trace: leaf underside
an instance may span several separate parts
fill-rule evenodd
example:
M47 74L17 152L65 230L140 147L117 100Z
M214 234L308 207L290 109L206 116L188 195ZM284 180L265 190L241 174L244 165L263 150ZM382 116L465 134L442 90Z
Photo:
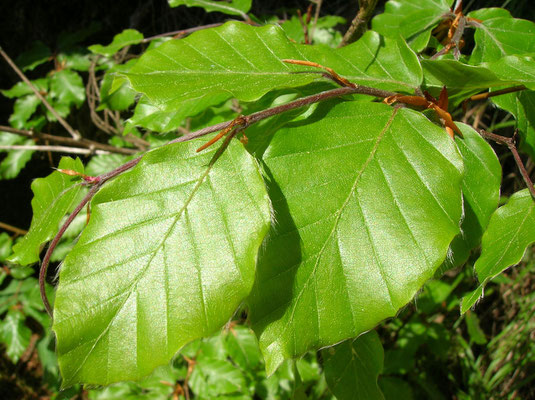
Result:
M138 379L148 374L158 365L166 364L183 345L194 339L212 334L228 321L242 300L248 295L253 283L256 254L269 225L270 218L269 205L264 184L255 162L238 141L233 141L213 166L209 163L216 150L196 154L195 150L203 140L165 146L147 154L136 168L112 181L97 194L92 203L91 220L74 249L66 258L62 268L55 303L55 317L53 329L56 333L59 362L65 386L80 382L105 385L117 381Z

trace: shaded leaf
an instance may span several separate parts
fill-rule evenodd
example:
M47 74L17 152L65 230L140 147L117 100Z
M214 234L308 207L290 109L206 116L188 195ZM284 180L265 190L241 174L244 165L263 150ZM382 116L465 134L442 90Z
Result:
M16 60L16 64L24 71L30 71L34 69L38 66L50 60L52 55L50 48L40 41L35 41L30 49L24 52L18 56Z
M204 357L199 360L192 373L189 381L189 385L196 396L202 399L208 399L221 398L222 395L228 395L233 394L238 395L247 391L246 381L242 372L228 361Z
M62 70L55 73L50 80L50 94L58 103L63 103L69 108L72 104L79 106L85 101L85 88L82 79L78 73L70 70Z
M400 35L407 41L411 48L418 52L422 51L426 46L430 37L432 29L442 20L442 16L450 11L453 0L432 0L424 1L402 0L391 0L386 3L384 12L373 18L372 23L372 28L379 33L388 37L396 38Z
M32 202L33 216L29 232L13 248L13 254L9 257L9 261L22 265L27 265L39 261L39 255L42 245L52 238L57 232L59 223L65 214L73 209L81 189L77 179L56 171L45 178L40 178L33 181L31 187L34 194ZM83 165L79 159L75 160L65 157L59 163L59 169L72 170L83 173Z
M300 355L310 349L331 345L369 330L407 303L444 260L450 242L459 231L461 211L461 192L462 162L449 136L419 113L404 109L395 110L383 104L359 102L348 102L336 105L322 104L308 119L288 125L275 134L263 156L276 222L267 237L259 255L255 285L249 300L251 320L265 358L268 373L272 373L284 359Z
M101 110L105 108L122 111L127 109L135 102L136 91L131 86L127 80L124 80L119 87L112 91L112 84L115 77L118 72L127 72L136 64L137 60L131 60L124 64L116 65L107 71L102 80L100 90L100 104L97 110Z
M1 93L5 96L9 98L16 98L33 93L32 89L24 82L20 81L14 85L11 89L6 90L2 90ZM48 78L42 78L38 79L31 81L31 82L38 90L46 92L48 89Z
M239 365L244 370L251 371L260 365L262 361L257 340L253 332L249 328L242 326L237 326L228 331L226 338L226 347L229 355L235 363Z
M517 122L517 127L521 138L520 145L520 150L527 153L533 159L535 159L535 91L524 90L524 91L517 93L513 93L494 97L492 100L497 106L511 113L515 118Z
M247 19L246 13L250 10L251 6L252 0L233 0L225 1L203 0L169 0L170 7L176 7L182 5L190 7L202 7L207 12L215 11L231 15L239 15Z
M144 38L143 34L138 31L134 29L125 29L120 33L114 36L112 43L106 46L100 45L99 44L90 46L88 48L91 52L109 57L113 55L123 48L132 45L140 43Z
M471 250L478 245L492 215L498 206L500 196L501 174L501 165L491 146L471 127L461 123L456 123L463 134L463 138L456 136L455 141L463 159L464 173L462 184L464 211L464 215L461 227L461 234L452 241L453 258L446 261L447 269L457 266L465 262Z
M378 378L383 369L383 364L384 354L382 344L376 331L371 331L353 340L349 340L328 349L322 351L324 362L324 369L327 382L330 390L339 400L363 400L384 399L383 395L377 384Z
M31 335L31 330L23 324L25 319L22 313L19 311L10 310L0 323L0 339L6 346L6 353L13 363L17 363L29 344Z
M514 55L522 55L528 53L535 53L535 23L525 20L506 17L498 17L489 19L477 24L477 28L474 37L475 43L475 47L470 58L470 63L475 65L484 62L495 61L505 56Z
M34 152L33 150L9 150L6 157L1 160L0 165L0 179L12 179L17 177L20 172L25 166L31 158ZM16 144L18 145L25 145L30 146L35 143L30 139L24 139ZM3 153L5 150L2 150Z
M7 257L11 254L12 244L12 240L8 233L7 232L3 232L1 233L0 234L0 262L1 262L5 261Z
M253 284L256 254L270 222L268 200L264 185L255 162L235 139L213 166L209 163L216 149L196 154L195 150L205 139L161 147L148 153L133 170L109 182L93 199L91 219L73 250L64 261L55 301L53 329L56 333L59 362L65 387L78 382L101 384L138 379L150 373L156 366L166 364L181 347L192 340L212 334L228 321L238 306L248 294Z
M495 211L485 232L482 239L482 250L481 255L474 266L478 279L481 284L474 292L464 297L462 303L462 313L472 307L482 294L484 286L493 278L509 267L518 263L521 259L527 247L535 241L535 202L528 190L524 189L512 195L507 204Z
M9 122L11 126L17 129L24 129L27 127L27 123L36 110L40 102L36 95L31 94L19 98L15 101L13 112L9 118Z

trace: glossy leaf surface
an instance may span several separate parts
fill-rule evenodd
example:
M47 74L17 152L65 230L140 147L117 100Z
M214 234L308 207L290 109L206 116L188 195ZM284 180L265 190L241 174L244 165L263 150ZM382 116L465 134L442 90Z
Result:
M439 24L444 14L450 11L453 0L428 0L424 1L402 0L389 0L385 6L385 11L374 18L372 22L373 29L383 35L389 37L397 38L400 34L405 39L414 50L418 52L423 50L426 46L431 34L432 29Z
M488 281L509 267L518 263L529 245L535 242L535 202L528 190L524 189L512 195L507 204L499 208L493 215L482 240L482 252L474 267L481 286L463 299L462 310L466 311L477 301L484 287Z
M288 125L275 134L263 156L266 177L276 222L267 237L260 253L255 286L249 299L251 320L265 358L268 373L272 373L284 359L300 355L310 349L331 345L369 330L407 303L444 260L450 242L459 231L462 167L460 156L444 129L433 124L420 114L406 109L395 110L383 104L355 102L322 105L307 119Z
M514 55L519 55L535 52L535 23L525 20L506 17L498 17L486 20L479 24L478 23L474 38L476 45L470 58L470 64L478 64L484 62L495 61L505 56Z
M322 354L324 361L324 369L327 382L330 390L339 400L380 400L385 399L377 384L378 378L383 369L383 364L384 354L382 344L376 331L371 331L353 340L349 340L333 347L323 350Z
M212 334L228 321L238 306L248 294L253 284L256 254L269 225L270 213L264 184L255 161L235 139L213 166L210 162L216 150L195 154L195 150L205 139L162 147L147 154L133 170L108 183L93 199L91 219L75 247L65 260L61 272L55 303L53 328L56 333L60 368L66 386L79 382L103 384L124 380L138 379L150 373L156 366L166 364L183 345L194 339Z
M13 254L9 257L9 261L22 265L27 265L39 261L39 255L42 245L52 238L56 234L61 218L76 206L79 194L82 189L80 185L80 179L55 171L47 177L34 180L31 186L34 196L32 202L33 216L31 225L28 234L13 247ZM83 173L83 165L79 158L75 160L63 157L59 165L60 169L72 170Z
M402 41L382 38L376 33L370 31L359 41L340 49L333 49L322 46L309 46L293 44L285 35L281 28L274 26L254 27L241 23L227 23L221 27L200 31L184 39L170 41L146 53L126 75L132 83L133 88L147 96L149 105L163 112L172 112L174 120L181 121L184 117L194 115L206 108L220 103L232 97L242 101L255 101L268 92L280 88L302 86L317 80L324 81L320 69L284 63L282 59L310 60L335 69L341 75L356 83L370 85L382 89L403 91L412 93L422 80L422 71L416 56Z

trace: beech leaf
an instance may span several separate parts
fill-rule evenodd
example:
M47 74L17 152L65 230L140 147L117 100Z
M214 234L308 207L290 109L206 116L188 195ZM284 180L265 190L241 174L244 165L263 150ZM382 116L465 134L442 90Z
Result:
M231 15L239 15L247 19L247 12L251 9L252 0L234 0L224 1L202 0L169 0L170 7L176 7L182 5L190 7L202 7L205 11L210 12L215 11Z
M59 363L65 387L76 383L105 384L126 380L138 380L169 361L182 346L195 339L213 334L226 323L249 292L253 284L256 254L270 223L269 204L264 184L255 161L235 139L214 164L210 163L216 148L200 153L194 152L206 139L191 142L168 145L147 153L135 168L111 181L93 198L90 222L62 266L55 302L53 328L56 334Z
M331 345L371 329L381 321L396 314L434 273L444 260L451 240L460 231L462 162L457 150L444 129L433 124L420 113L407 109L394 109L383 104L360 102L321 104L309 118L288 125L276 132L263 156L269 195L273 203L275 222L260 251L255 286L249 299L251 321L265 359L268 373L272 373L284 359L299 356L309 350Z

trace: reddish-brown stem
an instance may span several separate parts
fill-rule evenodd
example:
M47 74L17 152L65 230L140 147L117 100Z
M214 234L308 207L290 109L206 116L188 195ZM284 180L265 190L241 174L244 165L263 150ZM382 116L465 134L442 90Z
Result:
M533 198L535 199L535 188L531 179L520 156L516 147L515 139L498 135L481 129L479 132L484 138L492 140L500 144L507 146L512 153L516 164L519 169L523 179L525 183ZM516 137L516 131L515 134Z
M377 4L378 0L359 0L359 10L357 14L353 20L348 30L345 34L342 41L339 46L339 48L356 41L366 32L368 22L372 16L375 8Z
M223 144L216 153L211 163L217 158L226 147L235 134L254 123L278 114L318 102L349 94L363 94L383 98L395 95L395 93L364 86L355 85L355 87L345 87L333 89L309 96L278 106L274 107L241 117L239 126L229 134ZM51 255L66 230L77 215L107 181L134 167L143 157L139 156L109 172L96 177L93 179L94 184L86 195L70 215L60 229L51 242L41 265L39 277L39 285L43 302L48 313L52 318L52 310L46 296L45 287L45 279ZM206 135L210 133L226 129L234 123L236 125L235 119L201 129L178 138L171 141L167 144L189 141Z
M37 97L44 105L54 116L58 121L67 131L71 135L73 139L78 140L81 138L81 135L70 126L57 112L48 102L41 94L39 91L24 74L16 65L9 56L6 54L0 46L0 54L20 78L27 84Z
M518 85L520 86L516 86L503 89L491 92L486 92L477 94L472 96L463 102L482 100L501 95L515 92L522 91L528 89L523 85Z

